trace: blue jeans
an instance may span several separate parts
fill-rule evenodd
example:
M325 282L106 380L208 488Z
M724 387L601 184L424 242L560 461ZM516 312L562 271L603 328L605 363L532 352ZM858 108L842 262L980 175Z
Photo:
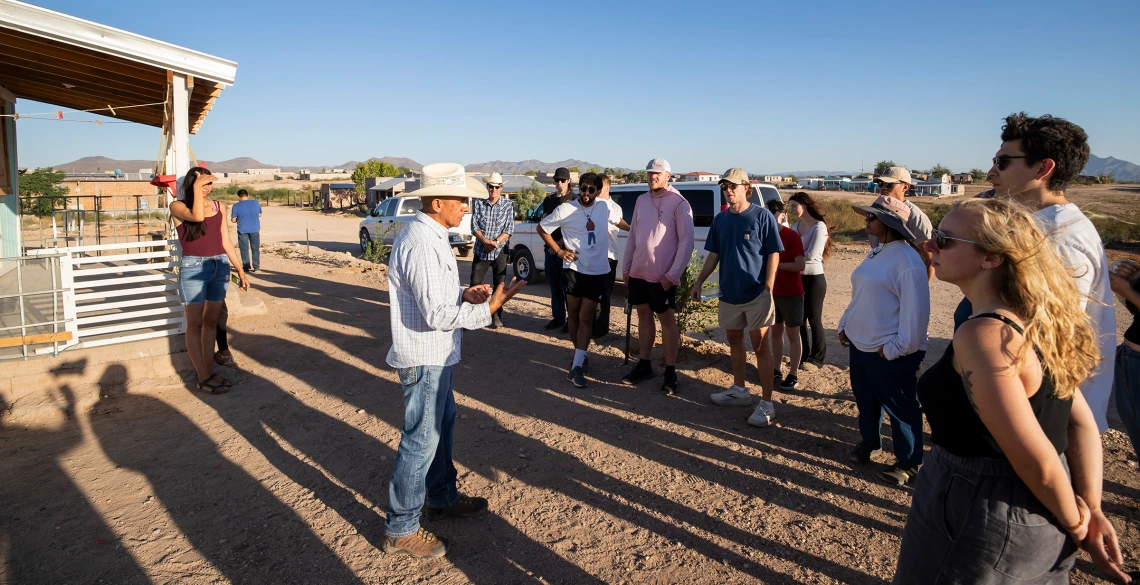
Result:
M385 525L387 537L401 537L417 532L424 503L433 508L443 508L454 504L460 497L456 487L457 473L452 460L453 434L456 415L456 405L452 390L453 366L416 366L397 370L403 389L405 411L401 438L389 487L389 500Z
M851 385L858 409L858 423L863 442L871 449L881 449L882 412L886 410L890 420L894 450L898 463L905 467L914 467L922 464L923 448L922 413L917 396L917 373L926 352L920 351L891 360L880 357L877 353L864 352L850 345L850 371Z
M550 285L552 318L557 321L566 322L567 305L566 294L564 289L563 268L563 260L556 255L544 251L545 256L544 261L544 271Z
M1135 452L1140 455L1140 352L1122 344L1117 348L1115 366L1113 393L1119 414L1125 427Z
M255 270L260 270L260 235L258 231L251 233L238 233L238 246L244 270L248 271L251 267ZM251 263L251 254L252 256L252 266Z

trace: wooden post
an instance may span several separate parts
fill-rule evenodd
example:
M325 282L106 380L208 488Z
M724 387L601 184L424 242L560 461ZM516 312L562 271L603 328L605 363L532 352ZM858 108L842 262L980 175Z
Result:
M167 153L167 173L176 175L180 180L188 172L191 167L189 148L189 98L193 80L188 76L168 71L167 76L171 96L168 106L170 113L170 117L168 121L171 138L170 147Z

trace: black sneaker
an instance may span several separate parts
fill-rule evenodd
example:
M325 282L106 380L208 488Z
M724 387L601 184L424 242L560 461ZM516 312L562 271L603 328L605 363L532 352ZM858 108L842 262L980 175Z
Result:
M664 380L661 389L662 393L666 395L674 395L677 390L677 377L675 372L666 371L664 375Z
M778 387L782 382L783 378L781 370L778 369L774 371L774 383L773 388Z
M582 367L575 367L569 372L568 377L577 388L584 388L588 386L588 382L583 373Z
M553 319L544 326L544 330L551 330L559 328L564 326L566 322L557 319Z
M897 463L879 474L879 478L890 485L903 486L911 481L918 475L920 467L905 467Z
M862 441L852 449L850 457L851 461L858 464L865 465L871 463L872 457L879 455L883 452L881 448L872 450Z
M583 363L581 367L584 375L589 376L590 372L588 357L585 357ZM567 379L571 379L571 376L568 372ZM573 368L573 364L570 367L571 371Z
M777 386L779 390L786 392L794 391L798 383L798 376L793 374L789 374L783 381L778 383Z
M635 385L643 381L656 377L649 362L639 362L632 370L621 379L621 383L628 385Z

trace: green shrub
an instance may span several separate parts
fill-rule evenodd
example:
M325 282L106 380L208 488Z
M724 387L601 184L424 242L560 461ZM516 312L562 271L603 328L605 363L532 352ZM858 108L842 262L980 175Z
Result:
M376 241L370 241L361 258L366 261L374 263L380 263L387 260L391 252L391 247Z
M706 301L693 301L691 297L693 285L703 266L703 262L695 250L677 288L677 297L675 309L680 335L684 336L689 331L701 331L711 338L711 329L716 326L718 315L718 300L714 298ZM710 283L706 283L706 287L715 286Z

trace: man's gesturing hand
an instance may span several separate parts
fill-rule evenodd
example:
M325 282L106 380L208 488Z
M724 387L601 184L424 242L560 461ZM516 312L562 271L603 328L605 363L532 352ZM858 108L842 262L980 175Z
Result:
M526 286L527 281L513 276L509 283L503 283L499 284L490 299L489 309L492 314L496 313L509 300Z

